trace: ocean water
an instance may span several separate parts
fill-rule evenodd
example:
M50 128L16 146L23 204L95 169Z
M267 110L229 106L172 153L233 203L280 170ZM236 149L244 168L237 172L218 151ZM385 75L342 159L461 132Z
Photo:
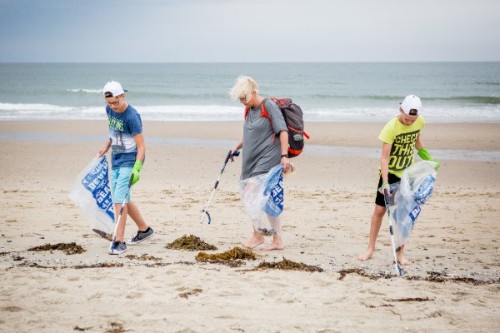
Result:
M104 102L101 89L109 79L117 80L128 90L127 101L137 108L144 120L171 121L225 121L242 120L244 107L238 102L230 99L227 93L240 74L253 76L259 83L261 96L290 97L303 108L305 121L346 121L385 122L398 113L399 102L408 94L415 94L422 98L424 110L422 114L428 122L500 122L500 62L478 62L474 63L175 63L153 64L0 64L0 120L75 119L105 119Z

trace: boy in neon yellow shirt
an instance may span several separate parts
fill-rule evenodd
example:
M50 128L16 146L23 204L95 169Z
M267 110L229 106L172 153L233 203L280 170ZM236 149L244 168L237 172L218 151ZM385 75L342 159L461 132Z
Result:
M425 149L420 136L421 131L426 122L420 114L422 110L422 104L420 98L414 95L407 95L401 104L399 110L399 115L388 122L384 127L378 138L383 142L382 149L380 171L380 175L377 189L381 188L381 191L377 191L374 210L371 221L369 240L368 248L365 253L359 256L359 260L364 261L371 258L375 250L376 241L386 209L383 192L386 187L389 191L389 185L400 181L403 171L414 163L414 150L418 149L418 155L423 159L437 161L433 159L429 152ZM402 265L408 265L409 261L403 256L404 245L397 253L398 262Z

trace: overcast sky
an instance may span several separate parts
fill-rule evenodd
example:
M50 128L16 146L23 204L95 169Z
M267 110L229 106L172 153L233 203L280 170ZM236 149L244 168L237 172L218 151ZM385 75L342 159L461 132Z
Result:
M377 61L500 61L500 0L494 0L219 0L0 0L0 62L281 62Z

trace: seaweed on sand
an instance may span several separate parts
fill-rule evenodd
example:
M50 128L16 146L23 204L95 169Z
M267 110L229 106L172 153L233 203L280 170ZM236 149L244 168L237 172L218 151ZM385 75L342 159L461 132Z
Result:
M263 262L258 265L255 269L272 269L289 270L293 270L313 272L323 272L323 269L321 267L308 265L303 263L297 263L287 259L283 258L282 262Z
M371 274L367 273L364 269L358 268L350 268L348 269L343 269L338 272L340 276L338 280L342 280L349 274L355 274L368 278L372 280L377 280L381 278L389 279L392 276L389 274L385 274L379 275Z
M59 250L64 251L67 255L78 254L85 252L87 251L82 247L74 242L70 242L72 243L58 243L53 245L49 243L45 244L45 245L29 248L28 251L46 251Z
M107 333L122 333L127 331L121 323L112 322L110 323L109 324L109 328L104 332Z
M193 235L185 235L166 245L166 249L183 250L195 251L204 250L217 250L217 247L214 246L203 241L198 237Z
M200 288L196 288L189 291L184 292L180 294L179 293L179 297L187 299L190 296L194 296L200 294L203 290Z
M131 254L124 256L128 259L132 260L147 261L162 261L162 258L151 256L152 255L143 254L140 256L139 256Z
M245 264L244 260L256 260L256 254L250 250L237 247L234 248L222 253L216 254L208 254L204 252L201 252L194 258L198 261L213 263L223 264L227 265L231 267L237 267Z
M76 269L95 268L107 268L122 267L124 266L123 263L104 262L100 263L99 263L88 265L77 265L73 267Z

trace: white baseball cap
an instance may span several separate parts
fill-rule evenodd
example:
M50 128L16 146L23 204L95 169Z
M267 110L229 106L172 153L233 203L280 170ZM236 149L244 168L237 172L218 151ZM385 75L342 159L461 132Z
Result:
M124 90L119 82L114 81L110 81L108 82L107 82L103 89L103 94L107 97L116 97L121 95L128 90ZM111 94L110 96L107 94Z
M414 95L409 95L405 97L405 98L400 104L400 106L405 113L409 115L409 111L413 109L417 110L417 114L419 114L422 110L422 103L419 97Z

